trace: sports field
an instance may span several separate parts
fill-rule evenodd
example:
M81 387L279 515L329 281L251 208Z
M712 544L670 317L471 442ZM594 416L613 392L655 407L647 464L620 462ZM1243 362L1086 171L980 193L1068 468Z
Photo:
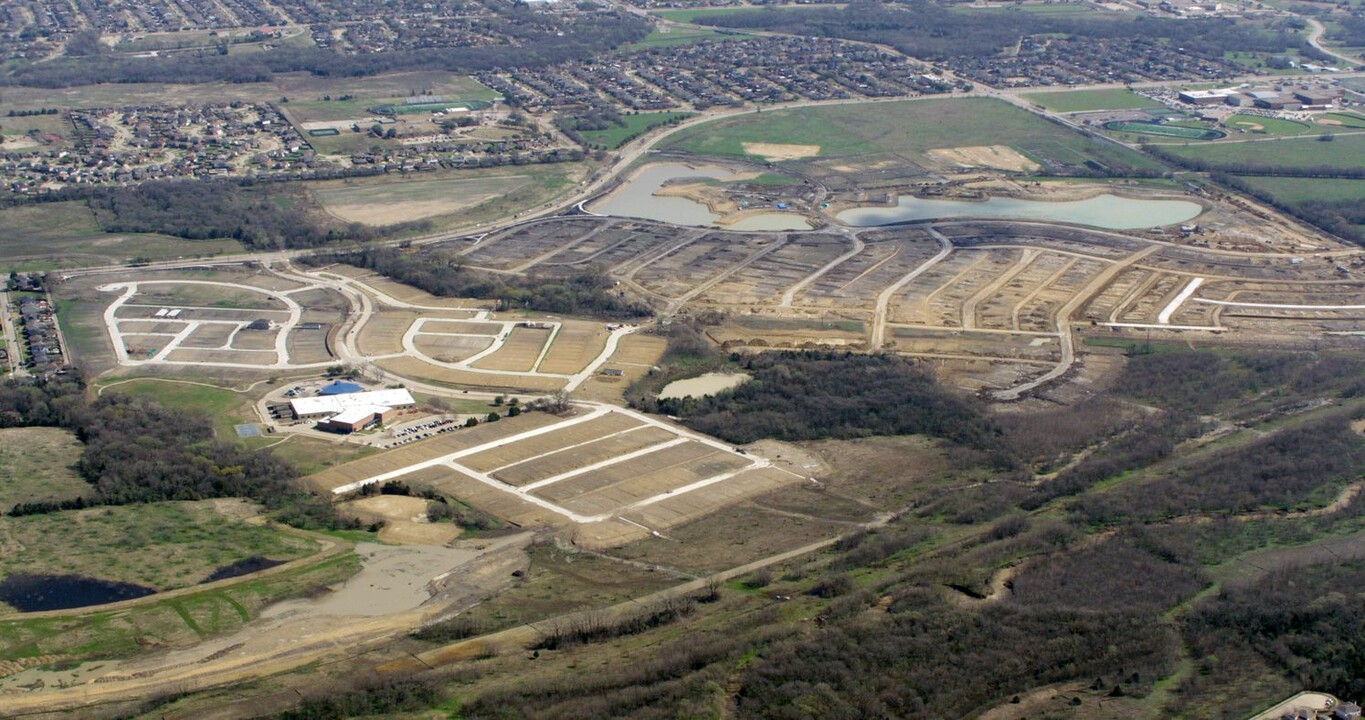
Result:
M1238 114L1234 114L1225 119L1223 124L1230 129L1259 134L1293 136L1309 132L1314 128L1310 124L1296 121L1277 118Z
M824 158L893 153L915 161L926 159L929 150L993 145L1008 137L1009 146L1042 165L1081 164L1091 160L1152 169L1157 165L1134 152L1094 141L999 100L978 98L920 100L802 108L756 113L699 125L676 134L663 147L708 156L762 158L746 150L745 143L753 147L777 144L812 148L815 157Z
M1189 140L1209 140L1223 137L1223 133L1219 131L1175 125L1168 125L1142 122L1112 121L1104 124L1105 129L1118 132L1125 132L1143 135L1149 135Z
M1065 92L1052 92L1027 94L1022 97L1051 111L1064 113L1105 110L1136 109L1157 106L1156 102L1126 90L1111 89L1101 90L1081 90Z

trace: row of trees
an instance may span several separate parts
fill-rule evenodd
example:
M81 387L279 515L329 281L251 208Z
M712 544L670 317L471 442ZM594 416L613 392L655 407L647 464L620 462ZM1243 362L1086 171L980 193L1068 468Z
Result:
M384 247L319 253L301 260L314 266L337 263L349 264L370 269L401 282L441 297L461 297L498 300L503 308L522 308L562 314L621 319L645 317L652 313L647 306L631 301L615 288L615 283L601 268L591 267L564 277L528 276L489 273L468 268L460 256L441 251L411 251L397 248Z

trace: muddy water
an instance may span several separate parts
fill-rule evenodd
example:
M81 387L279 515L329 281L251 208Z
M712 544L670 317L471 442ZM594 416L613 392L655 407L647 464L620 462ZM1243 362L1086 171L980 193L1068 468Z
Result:
M613 216L639 218L680 225L703 227L713 225L720 217L703 204L684 197L661 197L654 194L669 182L682 179L718 179L735 175L734 171L719 165L690 166L679 163L663 163L648 166L639 172L611 196L588 209L595 213ZM809 223L799 214L779 212L750 215L727 227L734 230L761 231L810 229Z
M1069 201L1036 201L1006 197L993 197L983 201L925 199L911 196L900 196L896 207L873 207L851 209L838 213L837 220L856 227L867 227L922 220L969 217L1063 222L1115 230L1141 229L1185 222L1199 215L1204 209L1199 203L1183 200L1135 199L1105 194L1083 200Z
M688 397L703 397L715 394L735 387L750 379L750 375L742 373L707 373L697 377L675 381L670 383L663 388L659 395L660 399L670 399Z
M262 619L280 618L294 614L360 616L381 616L415 608L430 599L431 595L427 588L434 577L478 556L476 551L433 546L389 546L370 543L358 543L355 550L363 562L362 570L330 593L317 599L293 600L271 606L262 613Z

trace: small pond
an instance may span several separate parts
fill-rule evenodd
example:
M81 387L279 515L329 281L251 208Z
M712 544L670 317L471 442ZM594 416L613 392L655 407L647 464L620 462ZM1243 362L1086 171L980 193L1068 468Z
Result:
M242 576L257 572L284 564L284 560L275 560L261 556L252 556L231 564L217 568L204 579L199 584L208 583Z
M0 581L0 601L22 612L30 612L71 609L144 597L156 593L153 588L127 583L117 582L76 575L34 574L11 574Z
M688 397L706 397L736 387L750 379L750 375L742 373L707 373L697 377L674 381L665 386L659 394L659 399L672 399Z
M923 220L972 217L1062 222L1116 230L1142 229L1186 222L1203 212L1203 206L1190 200L1136 199L1104 194L1083 200L1065 201L1037 201L1006 197L992 197L983 201L927 199L910 196L900 196L896 207L870 207L850 209L838 213L837 218L842 222L857 227L868 227Z
M687 198L653 195L668 182L684 179L718 179L734 175L735 171L719 165L699 165L694 167L678 163L663 163L647 166L609 197L588 209L592 212L611 216L639 218L680 225L704 227L713 225L720 217L703 204ZM770 212L750 215L731 225L727 229L758 231L789 230L807 230L811 227L804 217L797 213L783 212Z

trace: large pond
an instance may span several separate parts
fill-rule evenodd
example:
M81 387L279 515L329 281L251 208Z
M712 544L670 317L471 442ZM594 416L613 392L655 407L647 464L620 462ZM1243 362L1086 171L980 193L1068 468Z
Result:
M117 582L76 575L34 574L17 573L7 576L0 583L0 601L22 612L30 612L71 609L138 598L153 594L155 589L134 584Z
M735 387L750 379L750 375L742 373L707 373L697 377L671 382L662 389L659 395L659 399L671 399L689 397L703 397L715 394Z
M1183 200L1134 199L1105 194L1088 199L1071 201L1036 201L1005 197L994 197L981 201L926 199L910 196L899 196L897 207L872 207L851 209L838 213L837 218L844 223L857 227L867 227L922 220L969 217L1062 222L1116 230L1140 229L1182 223L1199 215L1204 209L1199 203Z
M720 217L703 204L684 197L655 196L656 192L669 182L682 179L718 179L732 176L736 173L731 169L716 165L689 166L679 163L664 163L646 166L609 197L589 208L591 212L611 216L639 218L680 225L703 227L713 225ZM775 230L805 230L811 227L804 217L796 213L773 212L750 215L727 227L736 230L770 231Z

